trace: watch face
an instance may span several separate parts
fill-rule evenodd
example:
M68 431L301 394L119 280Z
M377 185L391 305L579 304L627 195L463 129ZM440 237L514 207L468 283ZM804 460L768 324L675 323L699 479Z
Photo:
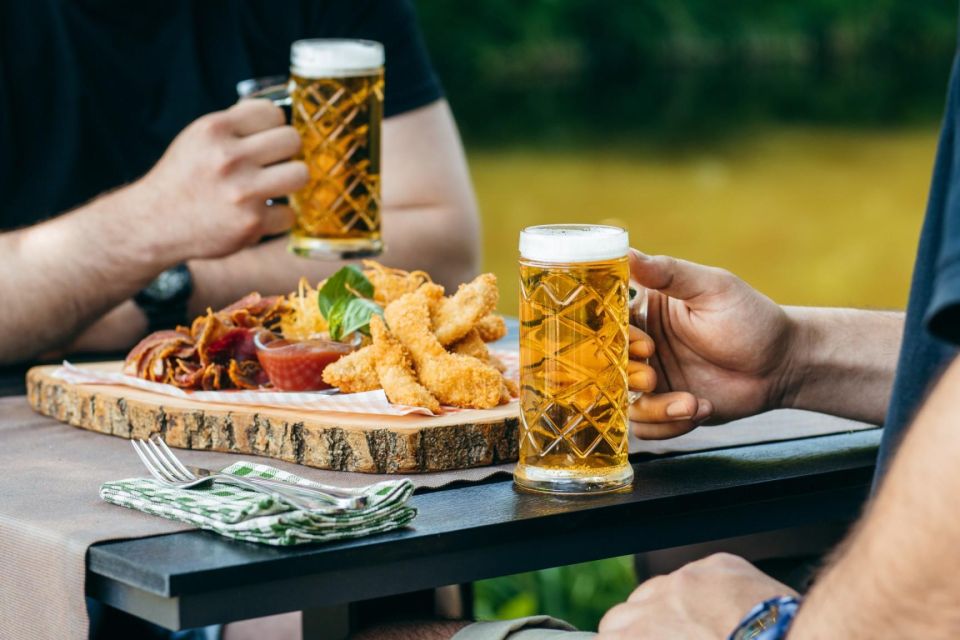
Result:
M169 269L159 274L156 279L146 287L145 292L153 299L157 301L168 301L173 299L185 289L189 284L189 274L186 269L176 268Z

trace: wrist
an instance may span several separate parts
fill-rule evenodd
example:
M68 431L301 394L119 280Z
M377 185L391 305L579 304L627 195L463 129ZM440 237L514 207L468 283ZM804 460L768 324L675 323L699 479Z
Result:
M801 598L793 596L782 596L768 599L757 605L748 613L737 627L729 636L728 640L784 640L799 610Z
M881 425L885 415L893 380L902 331L902 313L831 308L789 307L784 309L788 318L789 343L780 388L780 407L809 410Z
M171 210L161 192L153 187L148 175L108 195L107 213L121 229L127 230L123 239L130 247L137 260L148 265L152 277L161 272L192 257L187 250L186 245L173 231L174 227L166 214Z
M787 346L784 359L784 364L779 380L776 408L804 408L805 386L816 376L819 359L818 354L822 349L823 336L816 318L818 310L812 308L783 306L787 321Z

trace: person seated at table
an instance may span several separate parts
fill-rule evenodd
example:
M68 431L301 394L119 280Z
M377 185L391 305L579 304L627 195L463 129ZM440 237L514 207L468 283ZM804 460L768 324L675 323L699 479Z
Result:
M0 320L0 363L24 362L53 351L125 351L149 330L183 324L207 307L219 308L254 290L272 294L293 290L302 274L317 282L341 264L297 258L286 252L286 238L269 238L290 228L293 214L288 206L266 206L265 201L294 191L307 182L306 165L292 159L301 142L279 108L261 99L237 103L236 83L246 79L287 73L291 42L312 37L366 38L384 43L386 76L382 144L382 205L387 264L427 271L448 287L472 278L478 265L478 214L457 129L425 49L410 0L380 0L280 3L263 1L227 2L80 0L76 2L0 2L0 110L0 297L7 302ZM143 627L118 633L112 616L97 606L93 612L93 633L145 638ZM151 299L153 288L138 296L161 273L167 300Z
M291 291L303 274L315 282L342 265L298 258L285 251L286 238L269 238L290 228L293 214L287 205L267 206L264 201L293 192L307 183L307 167L293 158L301 141L278 108L263 99L237 103L236 83L244 79L287 73L291 41L311 37L368 38L385 44L386 70L382 166L382 205L386 250L382 260L392 265L428 271L449 287L471 278L478 265L478 215L457 129L425 50L410 0L275 3L263 1L232 3L85 0L77 2L5 2L0 5L0 23L9 27L0 45L0 232L0 297L8 302L0 320L0 364L26 361L52 351L125 351L149 330L174 327L209 307L219 308L256 289L266 294ZM164 287L145 289L161 273Z
M701 428L780 408L804 409L884 425L873 496L860 522L830 559L801 603L794 591L734 555L716 554L645 582L600 621L598 639L725 639L733 632L757 604L774 599L781 616L775 624L761 609L754 620L761 640L955 638L960 634L960 521L955 505L960 496L960 358L960 164L960 55L955 60L933 180L906 314L848 309L781 307L729 272L664 256L631 255L631 277L649 290L648 333L631 328L631 358L651 360L631 376L645 394L628 409L635 435L645 439L668 439ZM458 640L558 640L575 637L563 622L541 617L493 623L438 622L418 628L419 635L402 635L403 629L370 630L363 638L454 638Z

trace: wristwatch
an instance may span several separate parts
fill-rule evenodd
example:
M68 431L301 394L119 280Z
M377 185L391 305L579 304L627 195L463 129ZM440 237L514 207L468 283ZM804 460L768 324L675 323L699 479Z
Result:
M728 640L780 640L787 637L787 633L798 611L801 601L798 597L786 596L769 599L755 606L730 635Z
M163 329L172 329L179 325L188 325L188 302L193 290L192 274L186 264L180 264L162 272L134 297L134 302L142 309L148 320L148 331L152 332Z

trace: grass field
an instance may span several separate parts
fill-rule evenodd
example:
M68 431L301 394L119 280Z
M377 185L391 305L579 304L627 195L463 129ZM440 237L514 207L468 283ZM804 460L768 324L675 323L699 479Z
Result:
M517 312L516 248L519 231L527 225L560 222L608 222L628 228L633 246L650 253L666 254L728 268L781 303L886 308L904 308L919 227L922 220L936 142L935 127L903 131L846 131L807 129L761 130L720 147L671 154L603 149L584 151L476 151L468 154L484 221L485 268L498 274L502 289L501 310L512 315ZM562 617L584 629L594 628L605 610L628 595L635 581L630 558L621 558L480 582L476 590L476 612L484 620L547 613Z
M469 158L484 222L485 268L498 274L502 288L501 311L513 314L517 310L516 248L519 231L527 225L560 222L608 222L628 228L633 246L650 253L667 254L730 269L781 303L903 308L935 150L936 134L933 128L907 131L846 131L803 129L761 130L720 147L668 155L614 150L566 151L507 150L471 152Z

